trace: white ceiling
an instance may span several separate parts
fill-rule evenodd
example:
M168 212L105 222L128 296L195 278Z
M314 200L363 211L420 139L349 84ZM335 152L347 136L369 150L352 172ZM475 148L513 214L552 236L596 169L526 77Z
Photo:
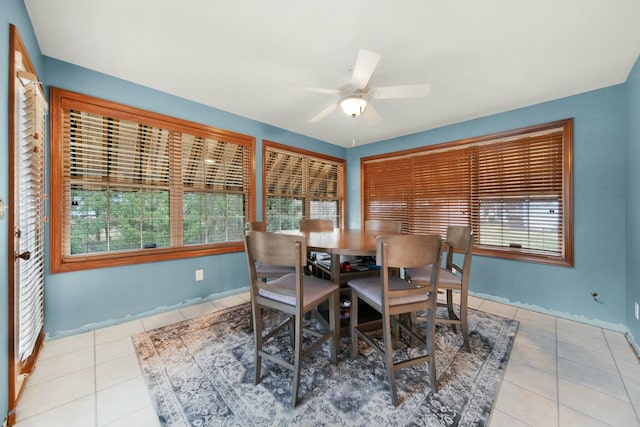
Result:
M405 0L401 1L325 0L318 2L295 0L25 0L43 54L298 133L349 148L354 136L358 145L430 129L624 82L640 53L640 0ZM307 120L336 100L338 96L304 91L301 86L337 89L347 83L360 48L379 53L382 57L368 85L377 86L431 83L431 91L427 98L375 100L371 102L383 120L371 126L361 117L353 119L338 109L317 124Z

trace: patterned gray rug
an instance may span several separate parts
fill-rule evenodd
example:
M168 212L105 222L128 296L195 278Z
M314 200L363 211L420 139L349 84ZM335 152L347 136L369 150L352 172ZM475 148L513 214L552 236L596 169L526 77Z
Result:
M388 426L416 425L431 426L481 426L486 424L508 359L519 322L473 310L468 311L472 354L465 352L460 334L454 334L449 326L437 325L436 364L440 390L435 394L430 392L425 364L400 370L396 375L400 404L395 408L391 403L384 365L377 353L360 342L360 358L349 360L349 338L342 338L339 365L330 365L328 343L303 363L299 396L301 400L295 409L289 408L292 372L267 361L263 364L261 385L253 386L253 335L247 332L251 305L245 305L149 331L133 337L138 358L161 424L165 426ZM277 339L283 340L281 348L289 343L287 332ZM277 313L265 312L270 321L277 321ZM401 358L407 347L400 347L396 356Z

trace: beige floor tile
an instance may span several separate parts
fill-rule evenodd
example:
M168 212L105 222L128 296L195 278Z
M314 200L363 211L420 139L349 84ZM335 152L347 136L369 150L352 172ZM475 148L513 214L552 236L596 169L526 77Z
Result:
M610 427L610 424L603 423L603 422L574 410L574 409L561 405L560 404L559 411L559 427Z
M595 334L585 335L564 329L558 329L557 337L558 341L571 344L582 347L591 351L599 352L608 355L612 354L603 333L599 335Z
M635 352L629 344L625 344L621 345L617 344L609 343L609 346L613 355L616 360L625 361L631 363L638 362L638 357Z
M205 302L198 304L182 308L180 310L185 319L193 319L210 313L216 310L218 308L210 302Z
M484 299L478 298L471 295L469 295L468 298L468 307L474 309L480 309L480 307L485 301Z
M94 338L94 332L92 331L67 337L46 341L42 352L38 358L40 361L63 354L73 352L79 350L93 347L95 343Z
M145 427L160 427L159 420L154 408L151 406L147 406L111 423L107 424L107 427L132 427L136 426Z
M26 383L26 388L34 386L69 374L86 368L93 367L95 363L94 348L92 347L86 348L37 361L35 371Z
M556 322L556 318L552 316L526 309L518 308L514 317L516 321L517 320L523 323L542 325L548 329L549 328L555 331Z
M531 425L526 423L525 423L498 409L493 408L492 412L491 417L488 424L489 427L527 427Z
M519 343L514 343L511 355L509 360L516 360L533 367L551 374L556 375L557 370L556 361L556 355L552 353L541 350Z
M636 361L630 362L622 360L617 361L617 366L621 375L623 375L624 379L628 381L640 382L640 362Z
M17 409L17 420L19 421L47 411L85 396L93 394L95 390L95 382L94 367L90 367L47 382L30 387L24 389L20 402Z
M38 415L22 420L15 424L15 427L84 427L95 426L95 395L91 394L86 396L59 406Z
M104 426L151 405L146 386L142 377L139 376L101 391L97 392L97 423L99 427Z
M551 325L539 323L534 323L530 321L524 320L519 320L518 333L522 332L531 333L544 336L554 341L554 343L557 339L556 334L556 330L555 325ZM555 349L555 343L554 346Z
M523 422L532 426L549 427L557 426L557 403L541 396L536 393L505 380L503 381L495 407L509 415Z
M483 311L507 318L511 319L515 316L517 309L516 307L496 302L492 301L485 301L482 305L481 309Z
M108 327L96 330L95 333L95 343L97 345L121 338L130 336L137 333L144 332L144 327L140 319L131 321Z
M555 337L550 336L531 332L530 330L524 330L518 329L517 336L516 334L515 342L519 344L523 344L536 349L550 353L555 354L556 352L556 341Z
M624 379L626 389L629 395L630 400L632 404L635 408L637 414L640 414L640 379L636 378L637 379L628 379Z
M99 391L108 388L117 384L141 375L141 371L138 362L137 356L134 354L130 354L111 360L96 366L96 389Z
M623 426L627 427L638 426L638 420L630 402L626 400L618 399L607 394L562 378L559 378L559 394L561 404L587 415L600 421L616 426Z
M238 294L236 295L239 297L245 302L250 302L250 292L246 292Z
M611 395L620 399L627 399L627 394L622 380L618 374L614 374L600 369L594 366L590 366L559 357L558 362L558 376L571 381Z
M96 364L100 364L129 354L135 354L135 349L130 335L101 344L96 345Z
M561 318L557 318L557 324L558 330L562 330L577 333L577 334L593 336L598 337L602 336L602 329L598 327L579 322Z
M232 295L227 297L219 299L214 300L213 303L218 307L222 309L229 308L245 303L244 299L237 295Z
M550 400L557 401L557 380L555 375L549 373L532 367L516 360L510 360L505 374L504 379L510 382L534 392Z
M158 314L141 319L141 320L146 331L147 331L162 327L176 323L186 320L185 318L179 310L173 310L168 312Z
M558 356L567 359L589 366L594 366L613 374L618 374L618 370L611 354L606 354L590 350L584 347L560 341L558 341Z
M622 345L630 346L624 333L616 331L609 330L607 329L603 329L603 332L609 344L624 346Z

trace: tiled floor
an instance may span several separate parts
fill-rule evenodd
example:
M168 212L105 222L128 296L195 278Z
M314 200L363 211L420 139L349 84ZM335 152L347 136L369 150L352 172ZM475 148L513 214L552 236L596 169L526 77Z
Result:
M640 364L622 334L470 296L470 307L518 320L520 326L490 422L491 427L545 426L618 426L623 427L640 426ZM29 380L17 409L17 427L46 426L82 427L101 426L146 427L159 425L140 372L130 335L248 301L248 294L241 294L86 333L47 342L41 355L36 371Z

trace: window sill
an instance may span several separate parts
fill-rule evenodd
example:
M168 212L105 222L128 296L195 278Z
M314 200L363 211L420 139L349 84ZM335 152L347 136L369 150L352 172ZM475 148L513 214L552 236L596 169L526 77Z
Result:
M473 252L474 255L486 256L490 257L506 259L517 261L529 262L568 267L573 267L573 259L572 254L570 255L565 254L564 257L561 255L556 256L545 254L537 253L520 249L507 248L483 247L475 246Z
M114 253L95 255L61 257L57 259L52 258L51 263L50 270L52 274L109 267L131 265L150 262L154 262L231 253L244 251L244 246L241 240L234 242L228 242L210 245L202 245L177 248L167 248L147 249L135 251L126 251Z

